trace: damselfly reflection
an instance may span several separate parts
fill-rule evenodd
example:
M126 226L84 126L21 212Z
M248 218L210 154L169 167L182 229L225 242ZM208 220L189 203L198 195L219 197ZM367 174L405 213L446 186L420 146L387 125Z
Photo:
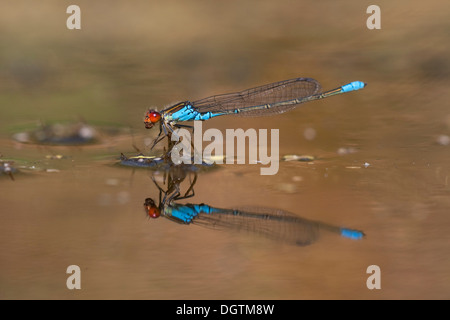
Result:
M151 218L157 218L162 216L174 222L187 225L196 225L219 230L234 230L255 233L274 240L302 246L309 245L317 241L322 231L334 233L350 239L359 240L365 236L362 231L335 226L321 222L305 219L294 214L280 209L255 207L236 208L230 209L213 207L203 203L199 204L182 204L178 201L194 197L194 187L199 179L194 166L174 166L166 172L164 180L165 189L157 183L153 176L152 179L159 191L159 205L151 198L145 198L144 205L146 214ZM184 191L181 190L181 182L189 180Z

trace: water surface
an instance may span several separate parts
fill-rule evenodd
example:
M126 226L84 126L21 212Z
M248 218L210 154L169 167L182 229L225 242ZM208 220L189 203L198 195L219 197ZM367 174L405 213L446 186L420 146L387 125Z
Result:
M370 31L365 27L365 6L348 1L338 5L329 0L321 4L282 2L170 3L138 2L134 4L78 1L83 13L82 31L70 31L65 28L65 5L53 0L39 7L19 1L1 11L0 68L0 160L12 160L19 171L13 176L0 174L0 297L4 299L435 299L448 299L450 292L449 224L450 190L448 88L449 84L448 5L438 1L382 3L382 30ZM315 242L302 246L274 240L251 232L204 228L197 225L181 225L167 219L149 219L143 210L145 198L157 198L160 193L150 177L162 182L162 172L148 169L135 169L118 165L120 154L137 155L134 145L146 154L160 154L160 148L151 152L147 147L158 131L144 130L143 119L146 108L233 91L300 76L316 78L326 90L358 79L369 84L364 90L313 102L280 116L259 118L217 118L204 123L203 128L280 129L280 155L312 155L315 161L281 161L277 175L260 176L260 165L224 165L198 173L194 196L179 203L203 203L219 208L266 207L288 211L304 219L364 231L366 238L356 241L323 231ZM48 123L69 123L81 120L95 127L113 127L121 130L106 133L88 145L61 146L16 142L13 135ZM82 273L82 290L70 291L66 287L68 265L79 265ZM381 269L381 290L369 290L366 285L368 266L377 264ZM182 191L189 187L188 180L181 182Z

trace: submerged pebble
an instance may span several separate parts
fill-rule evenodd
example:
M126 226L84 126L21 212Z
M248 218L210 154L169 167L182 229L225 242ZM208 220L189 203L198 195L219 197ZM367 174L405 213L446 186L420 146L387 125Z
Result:
M314 156L306 155L286 155L282 157L283 162L284 161L300 161L305 162L314 161L315 159L315 157Z
M437 139L438 144L446 146L450 144L450 137L447 135L440 135Z
M292 183L280 183L275 186L275 188L278 190L284 193L293 193L297 192L297 185Z
M75 123L66 124L58 123L47 125L43 125L36 129L24 132L20 132L13 135L13 139L19 142L24 143L46 144L53 145L77 145L91 143L96 139L97 135L96 131L93 127L82 122Z
M357 149L353 147L342 147L337 150L337 154L343 156L341 155L346 155L356 153L357 151Z

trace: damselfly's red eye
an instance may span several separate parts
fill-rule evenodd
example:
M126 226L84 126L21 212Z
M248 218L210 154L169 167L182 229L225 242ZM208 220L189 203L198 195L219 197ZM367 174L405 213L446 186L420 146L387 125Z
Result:
M155 203L151 198L147 198L146 200L145 198L144 206L146 214L151 218L158 218L160 215L160 211L158 207L157 207Z
M154 110L148 110L146 114L144 119L144 123L146 128L149 129L153 127L155 123L159 122L161 118L161 114L158 112Z

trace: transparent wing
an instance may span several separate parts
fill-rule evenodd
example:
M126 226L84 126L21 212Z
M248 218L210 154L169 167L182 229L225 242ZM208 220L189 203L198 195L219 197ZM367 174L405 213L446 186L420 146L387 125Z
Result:
M317 80L309 78L297 78L286 80L265 85L238 92L213 96L196 101L191 104L201 113L210 112L226 112L233 113L234 109L239 109L247 107L262 105L302 98L319 93L321 87ZM239 116L262 116L283 113L295 108L300 104L292 104L294 105L280 106L275 108L259 110L253 110L236 114Z

